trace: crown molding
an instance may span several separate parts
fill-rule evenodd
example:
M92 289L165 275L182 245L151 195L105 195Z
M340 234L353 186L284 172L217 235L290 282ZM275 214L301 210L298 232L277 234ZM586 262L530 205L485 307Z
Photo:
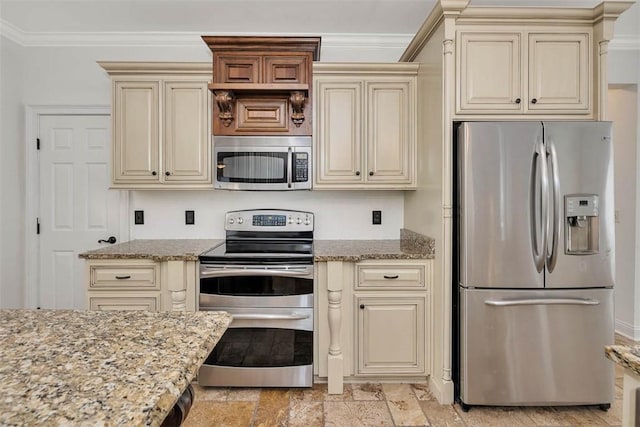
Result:
M637 50L640 51L640 35L626 34L622 34L620 35L616 35L610 42L608 47L610 51L614 50L625 51Z
M172 46L203 47L202 36L208 32L88 32L25 32L5 20L0 19L0 35L24 47L105 46ZM414 34L332 33L322 35L322 48L346 49L350 48L405 49L412 41ZM609 44L609 50L640 50L640 35L630 34L619 34ZM223 36L286 36L292 34L254 33L218 33ZM318 34L296 34L296 36L318 36Z
M4 20L0 20L0 35L5 37L24 47L98 46L178 46L203 47L202 35L208 35L208 31L198 32L25 32ZM355 48L404 49L411 40L412 34L404 34L332 33L330 34L321 34L323 47L342 48ZM217 33L214 35L225 36L289 36L292 34L254 33ZM318 36L318 34L302 34L296 33L295 36Z

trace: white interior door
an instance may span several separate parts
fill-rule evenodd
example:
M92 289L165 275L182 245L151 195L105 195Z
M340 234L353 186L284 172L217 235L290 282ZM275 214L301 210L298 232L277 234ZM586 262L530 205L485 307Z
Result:
M84 260L77 258L80 252L108 245L97 241L112 236L119 240L121 191L108 189L111 180L110 171L111 154L110 121L108 115L42 115L39 121L40 150L39 155L39 247L38 306L42 308L63 308L86 309L86 288L84 270Z

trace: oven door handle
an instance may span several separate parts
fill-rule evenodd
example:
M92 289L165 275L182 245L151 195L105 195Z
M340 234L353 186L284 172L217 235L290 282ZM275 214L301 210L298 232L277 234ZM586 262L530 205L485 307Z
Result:
M221 277L240 276L274 276L300 278L313 278L313 266L286 269L280 268L234 268L216 267L201 265L200 274L201 278Z
M293 313L289 315L262 314L232 314L233 320L301 320L310 318L309 314Z

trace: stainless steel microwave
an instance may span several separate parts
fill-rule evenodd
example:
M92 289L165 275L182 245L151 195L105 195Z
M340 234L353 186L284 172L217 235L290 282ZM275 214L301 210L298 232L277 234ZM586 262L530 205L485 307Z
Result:
M309 190L312 186L312 163L311 159L312 149L312 138L308 136L214 136L215 188L231 190Z

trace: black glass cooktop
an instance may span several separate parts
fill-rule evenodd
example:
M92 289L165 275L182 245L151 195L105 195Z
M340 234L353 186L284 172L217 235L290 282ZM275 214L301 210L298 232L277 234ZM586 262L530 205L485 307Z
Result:
M201 262L206 263L216 262L233 263L313 263L313 243L309 240L290 240L286 239L270 240L257 240L229 240L213 248L199 257Z

